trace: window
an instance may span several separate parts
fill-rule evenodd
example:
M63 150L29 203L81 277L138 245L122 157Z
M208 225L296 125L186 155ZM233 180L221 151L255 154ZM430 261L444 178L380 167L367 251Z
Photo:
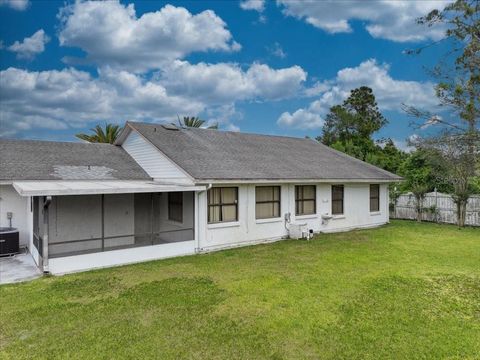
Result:
M181 192L172 192L168 193L168 219L173 221L182 222L183 222L183 193Z
M218 187L216 188L211 188L208 192L208 223L229 222L238 221L238 187Z
M316 185L303 185L301 186L295 186L295 199L296 215L308 215L316 213Z
M379 184L371 184L370 187L370 212L378 212L380 209L380 193Z
M276 218L280 217L280 186L259 186L255 188L256 192L256 219L261 219Z
M344 212L344 186L342 185L332 185L332 215L342 215Z

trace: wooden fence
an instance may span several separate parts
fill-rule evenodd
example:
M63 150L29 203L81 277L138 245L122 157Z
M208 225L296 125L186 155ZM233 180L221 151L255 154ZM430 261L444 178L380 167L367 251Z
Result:
M423 207L422 220L435 222L457 224L457 212L456 205L450 195L441 193L433 192L427 194L424 200ZM416 208L416 201L414 195L410 193L400 195L396 203L391 205L390 212L390 217L400 219L416 219L417 215ZM466 215L466 225L475 226L480 226L480 196L471 196L468 201Z

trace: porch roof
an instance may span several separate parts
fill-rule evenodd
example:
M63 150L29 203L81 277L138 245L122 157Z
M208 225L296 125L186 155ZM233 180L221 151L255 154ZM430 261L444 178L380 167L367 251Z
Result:
M151 181L124 181L119 180L115 181L19 181L13 182L13 186L21 196L40 196L73 195L108 194L133 193L164 192L198 191L205 190L206 186L201 186L177 184L169 184Z

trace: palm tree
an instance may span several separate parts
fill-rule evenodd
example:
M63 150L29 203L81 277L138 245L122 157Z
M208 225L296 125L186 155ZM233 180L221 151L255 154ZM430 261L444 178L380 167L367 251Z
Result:
M90 135L88 134L81 133L74 135L78 138L92 143L108 143L113 144L120 133L120 129L119 125L105 123L105 130L100 125L96 125L91 131L94 133Z
M182 121L177 115L180 127L189 127L200 128L204 125L205 121L206 120L202 120L198 117L194 117L184 116ZM209 129L218 129L218 123L216 123L205 128Z

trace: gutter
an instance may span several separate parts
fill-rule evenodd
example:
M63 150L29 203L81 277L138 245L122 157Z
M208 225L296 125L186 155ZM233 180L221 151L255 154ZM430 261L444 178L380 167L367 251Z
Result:
M203 179L195 183L199 185L210 184L296 184L319 183L333 184L354 183L365 183L369 184L374 183L394 183L404 181L404 178L392 179L344 179L340 178L334 179L290 179L281 178L277 179Z

